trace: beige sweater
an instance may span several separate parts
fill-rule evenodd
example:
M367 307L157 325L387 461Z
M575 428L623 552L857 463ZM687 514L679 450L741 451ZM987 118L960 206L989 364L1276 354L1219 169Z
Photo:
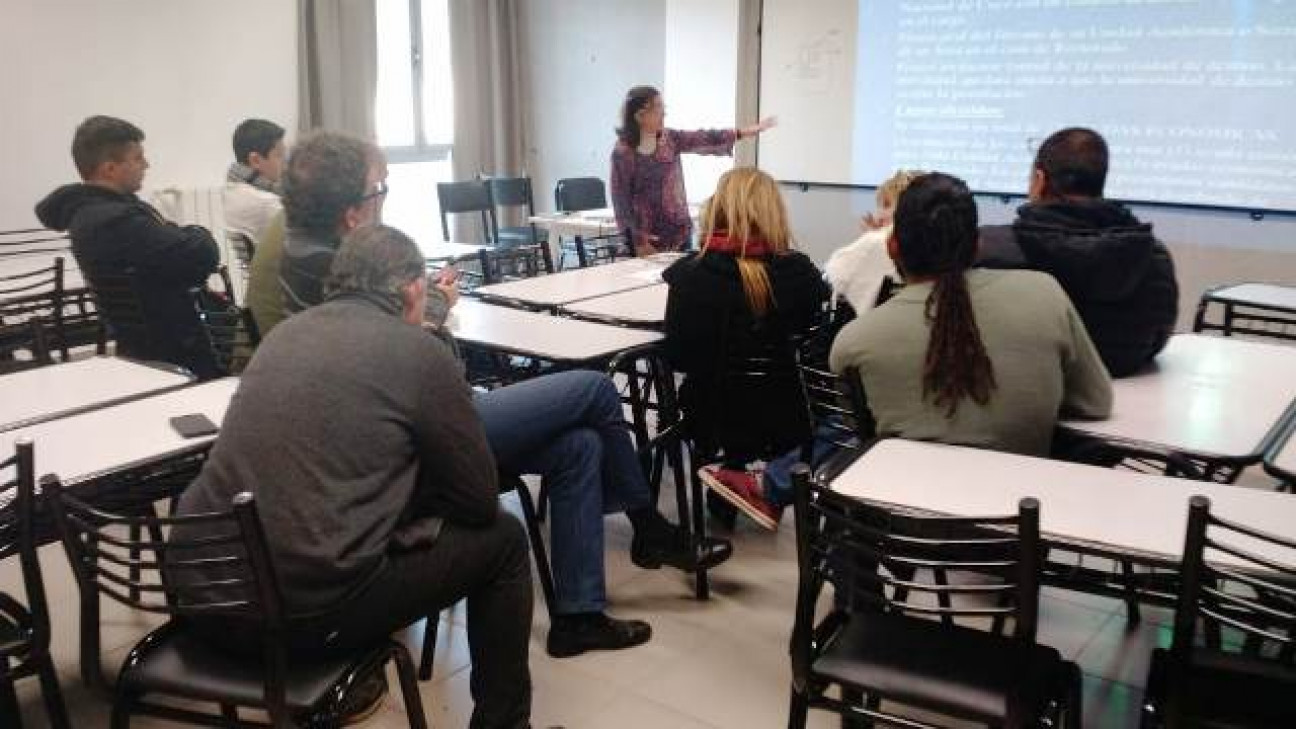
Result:
M831 367L838 373L849 367L857 367L880 434L982 447L1037 456L1048 455L1054 427L1059 415L1099 419L1109 416L1112 398L1110 380L1090 338L1066 295L1052 277L1036 272L975 269L966 274L976 320L998 384L984 407L964 398L953 418L922 396L922 369L930 331L924 319L924 305L932 284L910 284L885 305L863 314L840 331L831 350Z

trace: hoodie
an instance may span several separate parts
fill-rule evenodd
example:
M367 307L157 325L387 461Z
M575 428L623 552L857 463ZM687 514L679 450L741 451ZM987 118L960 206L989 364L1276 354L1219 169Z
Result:
M1173 261L1167 248L1154 237L1151 225L1142 223L1122 205L1101 199L1029 203L1018 208L1018 217L1011 227L999 226L983 228L980 266L988 268L1026 268L1049 273L1059 282L1074 304L1110 373L1117 377L1129 375L1146 365L1163 347L1173 331L1178 312L1178 290Z
M190 290L202 286L219 263L219 250L209 231L199 226L178 226L162 218L156 210L133 194L122 194L99 186L77 183L59 187L36 206L36 216L45 227L70 233L73 253L91 288L96 288L96 278L103 275L133 275L147 331L130 331L124 328L115 332L118 354L136 359L165 361L184 367L203 379L219 375L210 346L196 314ZM102 313L112 327L115 312L106 309Z

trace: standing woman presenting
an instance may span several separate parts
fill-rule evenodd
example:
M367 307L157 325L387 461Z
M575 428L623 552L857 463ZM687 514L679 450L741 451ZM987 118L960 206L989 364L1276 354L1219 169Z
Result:
M611 195L618 228L632 232L635 254L640 256L662 251L677 251L686 248L691 238L692 226L687 204L680 155L686 153L718 155L731 155L736 140L755 136L775 125L772 117L745 128L687 131L664 128L665 107L660 92L652 86L637 86L628 91L622 109L618 139L611 156Z

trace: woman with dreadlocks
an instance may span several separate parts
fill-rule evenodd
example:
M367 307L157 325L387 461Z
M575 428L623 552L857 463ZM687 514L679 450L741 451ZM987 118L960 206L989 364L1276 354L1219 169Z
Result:
M835 372L856 368L880 434L988 448L1047 457L1058 415L1099 419L1109 416L1112 396L1109 376L1071 302L1053 278L1037 272L969 269L977 255L978 223L975 201L962 180L934 172L916 178L899 198L887 250L907 284L891 300L845 326L834 341L829 361Z

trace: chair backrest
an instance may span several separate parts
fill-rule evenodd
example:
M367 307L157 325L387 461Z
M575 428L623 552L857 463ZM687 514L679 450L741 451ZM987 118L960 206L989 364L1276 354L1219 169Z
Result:
M227 268L223 265L217 270L225 288L223 292L213 292L203 288L194 289L191 293L196 314L205 334L218 370L225 375L235 374L242 371L260 342L259 329L250 310L237 304Z
M251 262L255 254L256 244L250 236L240 231L228 230L226 236L240 268L246 272L250 268Z
M555 189L555 202L556 210L560 212L577 212L587 210L599 209L608 207L605 185L601 179L596 177L561 178L557 183Z
M451 241L447 215L465 213L479 213L483 242L488 245L495 245L497 237L497 221L490 189L486 181L480 180L469 180L459 182L437 183L437 191L443 237L446 242Z
M838 319L835 310L827 319L807 332L797 347L797 369L807 409L817 440L826 440L834 450L846 448L856 449L876 435L876 423L867 405L867 400L857 369L849 368L839 377L828 365L829 352L836 334L848 319ZM803 451L803 459L812 466L818 465L810 460L815 448L812 442Z
M892 511L836 493L823 483L811 482L808 468L800 464L793 473L801 587L809 592L798 597L798 623L808 609L807 620L812 620L818 589L825 581L834 585L839 601L854 610L883 611L939 618L943 623L968 622L1000 633L1011 619L1015 638L1033 642L1036 634L1041 556L1038 501L1029 497L1021 500L1016 515L975 517L919 516Z
M493 202L496 207L524 207L528 215L534 215L534 203L531 182L529 177L481 176L487 184Z
M46 334L47 323L42 319L37 318L13 324L0 322L0 374L6 374L44 366L54 363L49 351Z
M534 277L546 272L546 260L539 246L520 246L512 249L499 249L486 251L482 257L484 264L484 280L487 285L510 280Z
M34 448L31 439L23 437L16 441L14 454L0 463L0 561L15 554L19 556L32 632L29 653L24 660L31 661L48 653L50 638L50 626L48 608L37 550L39 541L37 533L43 526L37 522L34 468ZM0 609L4 602L16 601L13 597L0 592Z
M101 330L100 338L101 344L111 339L132 342L135 346L145 350L151 350L153 345L151 332L139 292L138 277L132 269L119 273L100 272L93 274L85 273L92 290L96 308L99 314Z
M62 256L33 255L4 259L5 266L0 271L0 325L15 325L38 319L43 320L53 338L62 348L62 356L67 357L66 346L63 342L62 331L64 303L64 260Z
M1180 669L1171 673L1185 679L1190 671L1199 629L1208 649L1239 654L1243 660L1271 661L1291 669L1296 668L1296 539L1271 534L1210 514L1210 500L1195 494L1190 501L1171 656Z

